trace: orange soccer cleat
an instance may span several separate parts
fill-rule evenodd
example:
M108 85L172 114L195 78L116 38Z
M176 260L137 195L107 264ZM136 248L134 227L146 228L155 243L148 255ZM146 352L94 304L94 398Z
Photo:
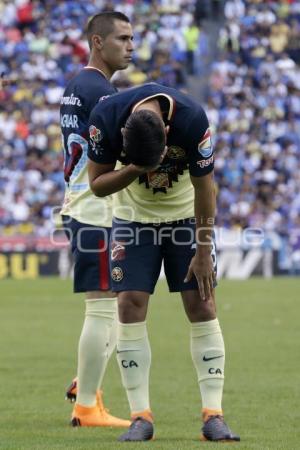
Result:
M130 427L131 421L122 419L111 415L105 407L103 403L102 396L102 391L98 390L96 396L96 406L92 407L87 407L80 405L76 403L73 410L72 414L71 425L73 426L108 427L125 428ZM66 393L66 399L68 399L72 402L76 401L77 391L77 379L75 378L72 382Z

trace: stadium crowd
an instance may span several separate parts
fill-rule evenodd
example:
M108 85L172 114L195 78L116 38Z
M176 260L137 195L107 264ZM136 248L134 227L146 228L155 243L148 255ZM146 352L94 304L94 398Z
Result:
M13 85L0 92L0 231L2 235L23 234L47 235L52 227L51 214L52 207L61 205L64 188L59 120L59 103L65 84L87 62L88 48L82 31L88 17L100 11L114 9L124 12L133 22L135 34L135 61L125 73L120 72L115 79L116 87L123 88L152 80L172 87L188 89L190 77L202 76L201 65L210 64L209 87L204 105L216 134L216 179L219 191L218 204L218 225L226 227L259 227L280 233L288 238L293 233L293 245L300 246L300 240L294 235L300 227L300 5L298 1L227 0L224 10L225 18L219 22L218 58L211 63L207 56L209 26L203 27L201 17L213 21L216 8L223 4L222 0L195 1L191 0L145 0L109 1L101 0L53 1L3 0L0 6L0 70L15 81Z
M296 258L294 267L300 268L300 117L300 2L244 2L240 0L226 2L225 8L226 24L221 30L219 38L220 56L212 65L207 112L217 131L216 150L216 177L219 191L218 204L218 224L223 227L248 227L261 228L270 234L275 231L286 242L291 253Z

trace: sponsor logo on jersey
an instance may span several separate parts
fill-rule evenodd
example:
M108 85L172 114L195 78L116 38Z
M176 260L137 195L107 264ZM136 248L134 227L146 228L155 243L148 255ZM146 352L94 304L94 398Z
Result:
M67 105L82 106L81 100L77 97L76 98L72 92L71 96L63 96L61 99L61 105Z
M205 160L203 160L197 161L197 165L198 165L202 168L204 168L208 166L213 163L214 159L214 158L212 155L209 159Z
M209 158L212 154L213 151L211 139L211 133L210 128L208 128L205 133L202 139L198 145L198 151L202 157L203 156L205 158Z
M123 277L124 277L123 270L119 267L114 267L111 272L111 276L114 281L117 282L118 282L122 281Z
M125 258L125 247L123 244L123 242L113 241L111 245L111 260L113 261L117 261L124 260Z
M100 129L97 128L93 125L92 124L89 128L89 132L90 138L91 139L93 143L97 143L101 141L102 137L102 133L101 133Z

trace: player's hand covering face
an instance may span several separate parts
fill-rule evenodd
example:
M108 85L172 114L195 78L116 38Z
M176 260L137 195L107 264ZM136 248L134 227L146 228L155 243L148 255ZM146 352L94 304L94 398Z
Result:
M141 174L149 172L152 172L158 169L162 162L167 152L168 148L166 145L165 148L159 159L156 164L155 164L151 166L143 166L132 164Z

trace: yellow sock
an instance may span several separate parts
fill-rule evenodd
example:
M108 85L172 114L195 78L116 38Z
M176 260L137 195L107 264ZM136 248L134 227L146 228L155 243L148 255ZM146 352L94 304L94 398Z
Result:
M140 322L136 323L128 324L119 323L117 345L117 358L121 373L123 385L126 390L131 412L133 414L147 410L150 410L149 395L149 376L151 361L151 351L147 333L146 322Z
M223 337L219 324L218 319L214 319L206 322L191 323L191 351L192 357L197 373L201 396L203 409L222 411L222 400L224 380L225 352Z
M88 408L96 405L96 394L97 390L101 384L108 360L108 348L110 337L111 328L116 312L116 299L94 299L86 300L86 309L85 320L79 342L78 353L78 389L77 400L78 404Z

